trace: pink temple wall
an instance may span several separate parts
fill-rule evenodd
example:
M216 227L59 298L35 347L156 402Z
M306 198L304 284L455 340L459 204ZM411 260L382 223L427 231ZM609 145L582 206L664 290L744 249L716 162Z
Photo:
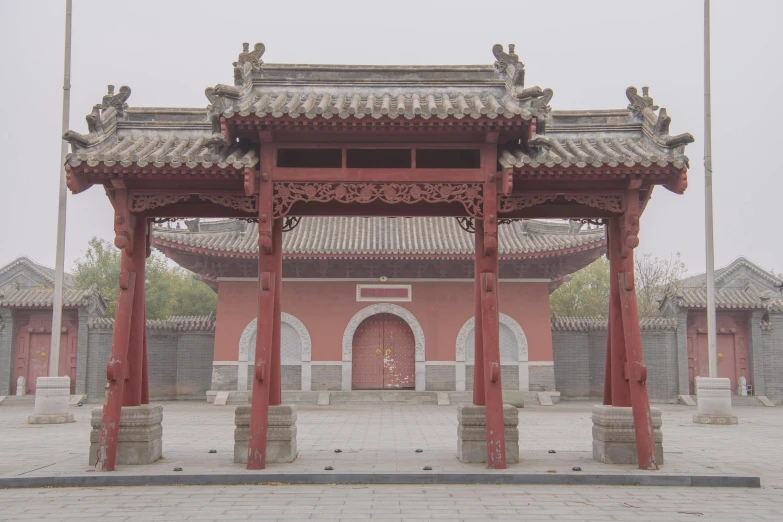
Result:
M356 301L356 282L342 281L283 281L282 311L297 317L309 331L312 341L312 361L340 361L342 357L342 337L348 322L360 310L375 303ZM412 301L394 303L410 311L420 323L425 335L426 361L454 361L456 340L459 330L473 314L473 282L412 282ZM548 284L544 282L500 282L500 311L516 320L525 332L529 348L529 361L553 361ZM256 315L256 281L220 281L219 286L214 361L235 361L238 357L238 344L243 330Z

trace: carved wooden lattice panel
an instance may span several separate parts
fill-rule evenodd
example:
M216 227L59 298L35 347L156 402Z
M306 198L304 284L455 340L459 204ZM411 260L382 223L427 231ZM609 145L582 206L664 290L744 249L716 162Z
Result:
M352 352L352 389L399 389L415 387L415 340L412 330L404 320L392 314L377 314L368 318L361 323L354 334Z

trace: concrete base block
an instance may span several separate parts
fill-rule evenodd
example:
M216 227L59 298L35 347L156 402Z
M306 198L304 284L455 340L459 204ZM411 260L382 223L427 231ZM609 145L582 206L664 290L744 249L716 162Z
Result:
M249 400L251 392L249 391L230 391L226 392L222 391L210 390L206 392L207 403L215 405L215 399L219 393L227 393L228 395L225 405L240 405L247 404Z
M269 420L267 436L267 450L266 463L284 463L293 462L298 455L296 441L296 406L292 405L269 406ZM240 405L235 409L234 463L247 464L251 405Z
M57 424L74 422L74 417L69 411L70 383L70 378L66 376L64 377L39 377L36 381L36 388L34 414L28 417L27 423L31 424Z
M738 417L733 415L721 415L699 414L694 414L693 417L693 422L699 424L706 424L729 425L734 425L738 424Z
M523 408L525 404L525 397L528 392L524 391L508 390L502 390L502 395L503 405L510 405L519 408Z
M631 407L617 407L602 405L597 405L592 407L593 433L593 459L603 463L614 464L638 464L638 458L632 409ZM657 460L659 466L664 464L661 427L662 423L661 411L656 408L651 408L652 421Z
M730 380L727 378L718 378L696 377L695 382L698 404L698 410L697 414L693 416L694 423L703 424L730 425L739 423L737 417L732 414L732 394Z
M458 407L458 440L457 455L459 460L464 463L487 463L486 418L485 406L472 405L462 405ZM518 409L514 406L504 404L503 409L506 456L507 464L514 464L519 462L519 433L518 428L519 418Z
M116 464L123 465L130 465L151 464L162 457L162 405L142 405L140 406L127 406L121 408L120 425L117 450ZM91 423L89 463L92 467L97 461L97 455L103 408L94 408L92 412Z
M27 423L30 424L59 424L75 422L74 416L70 413L60 413L58 414L35 414L28 416Z

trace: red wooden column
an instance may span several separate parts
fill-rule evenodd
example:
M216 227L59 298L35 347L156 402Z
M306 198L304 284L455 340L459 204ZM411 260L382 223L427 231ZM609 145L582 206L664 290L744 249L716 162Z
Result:
M475 246L474 259L474 348L473 405L485 405L484 381L482 370L484 363L483 351L482 322L481 283L480 273L482 273L484 256L483 238L484 232L483 220L476 218L474 221L474 242Z
M605 391L609 390L609 403L604 396L604 404L623 407L631 406L630 388L625 375L625 371L627 358L626 354L619 288L617 275L620 271L623 251L620 233L620 218L610 218L608 229L608 255L610 263L610 290L609 321L607 337L607 348L610 352L607 359L608 363L606 374Z
M121 410L125 388L125 380L127 376L128 356L134 305L134 295L137 288L136 279L140 264L143 275L144 255L145 249L136 250L134 241L135 219L127 210L127 192L123 186L115 189L114 203L115 209L115 246L122 249L118 296L112 342L107 371L107 384L105 401L103 409L96 466L96 471L113 471L115 467Z
M498 204L496 136L488 138L489 143L482 147L482 165L486 173L483 198L484 231L476 238L478 251L482 253L480 260L480 272L475 275L480 278L482 346L484 379L484 390L486 421L487 467L497 469L506 469L506 459L499 340L498 279L498 261L497 212Z
M247 469L265 469L268 428L268 415L270 400L274 327L275 289L277 277L276 270L275 248L282 248L281 244L275 246L272 213L272 198L273 192L272 183L269 173L271 169L271 158L269 154L262 154L261 173L258 181L259 239L259 258L258 307L256 347L253 378L251 412L248 450ZM253 172L246 172L245 187L246 192L254 192L255 180Z
M139 406L142 402L142 396L144 367L146 319L145 306L145 270L148 241L147 234L149 229L146 218L136 216L135 220L133 241L134 261L135 272L136 272L134 298L131 321L131 327L127 360L127 374L122 406Z
M273 224L272 234L273 257L272 262L274 266L275 280L275 294L273 313L273 330L271 352L270 391L269 402L270 405L282 405L281 358L281 326L282 267L282 235L283 219L276 219Z

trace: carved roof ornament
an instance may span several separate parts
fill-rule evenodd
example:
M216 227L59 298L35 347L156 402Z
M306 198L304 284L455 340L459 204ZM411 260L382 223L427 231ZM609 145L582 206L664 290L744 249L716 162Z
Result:
M673 136L669 136L669 129L671 121L671 117L669 117L665 108L660 108L654 104L653 98L649 94L649 87L646 86L642 87L642 95L640 96L636 87L631 86L626 89L626 94L629 101L628 109L641 117L643 121L643 126L645 130L658 145L668 148L674 148L683 146L696 140L691 134L685 133Z
M103 98L100 107L103 112L110 107L114 108L119 116L124 116L124 111L128 106L127 101L131 94L131 89L127 86L121 86L117 94L114 93L115 85L108 85L107 88L108 92Z
M245 42L243 45L243 52L240 53L236 62L233 61L235 85L243 85L246 80L247 73L251 73L254 71L260 71L264 62L261 58L265 51L265 45L259 42L254 45L253 51L249 51L249 43ZM249 68L245 67L245 64L249 64Z
M524 85L525 75L525 65L520 61L518 56L515 52L515 44L509 44L507 54L503 49L503 44L495 44L492 49L494 55L496 59L494 65L496 70L501 77L505 77L506 89L509 94L519 101L535 99L541 103L532 102L534 107L546 111L553 94L551 89L543 90L537 86L525 89Z

